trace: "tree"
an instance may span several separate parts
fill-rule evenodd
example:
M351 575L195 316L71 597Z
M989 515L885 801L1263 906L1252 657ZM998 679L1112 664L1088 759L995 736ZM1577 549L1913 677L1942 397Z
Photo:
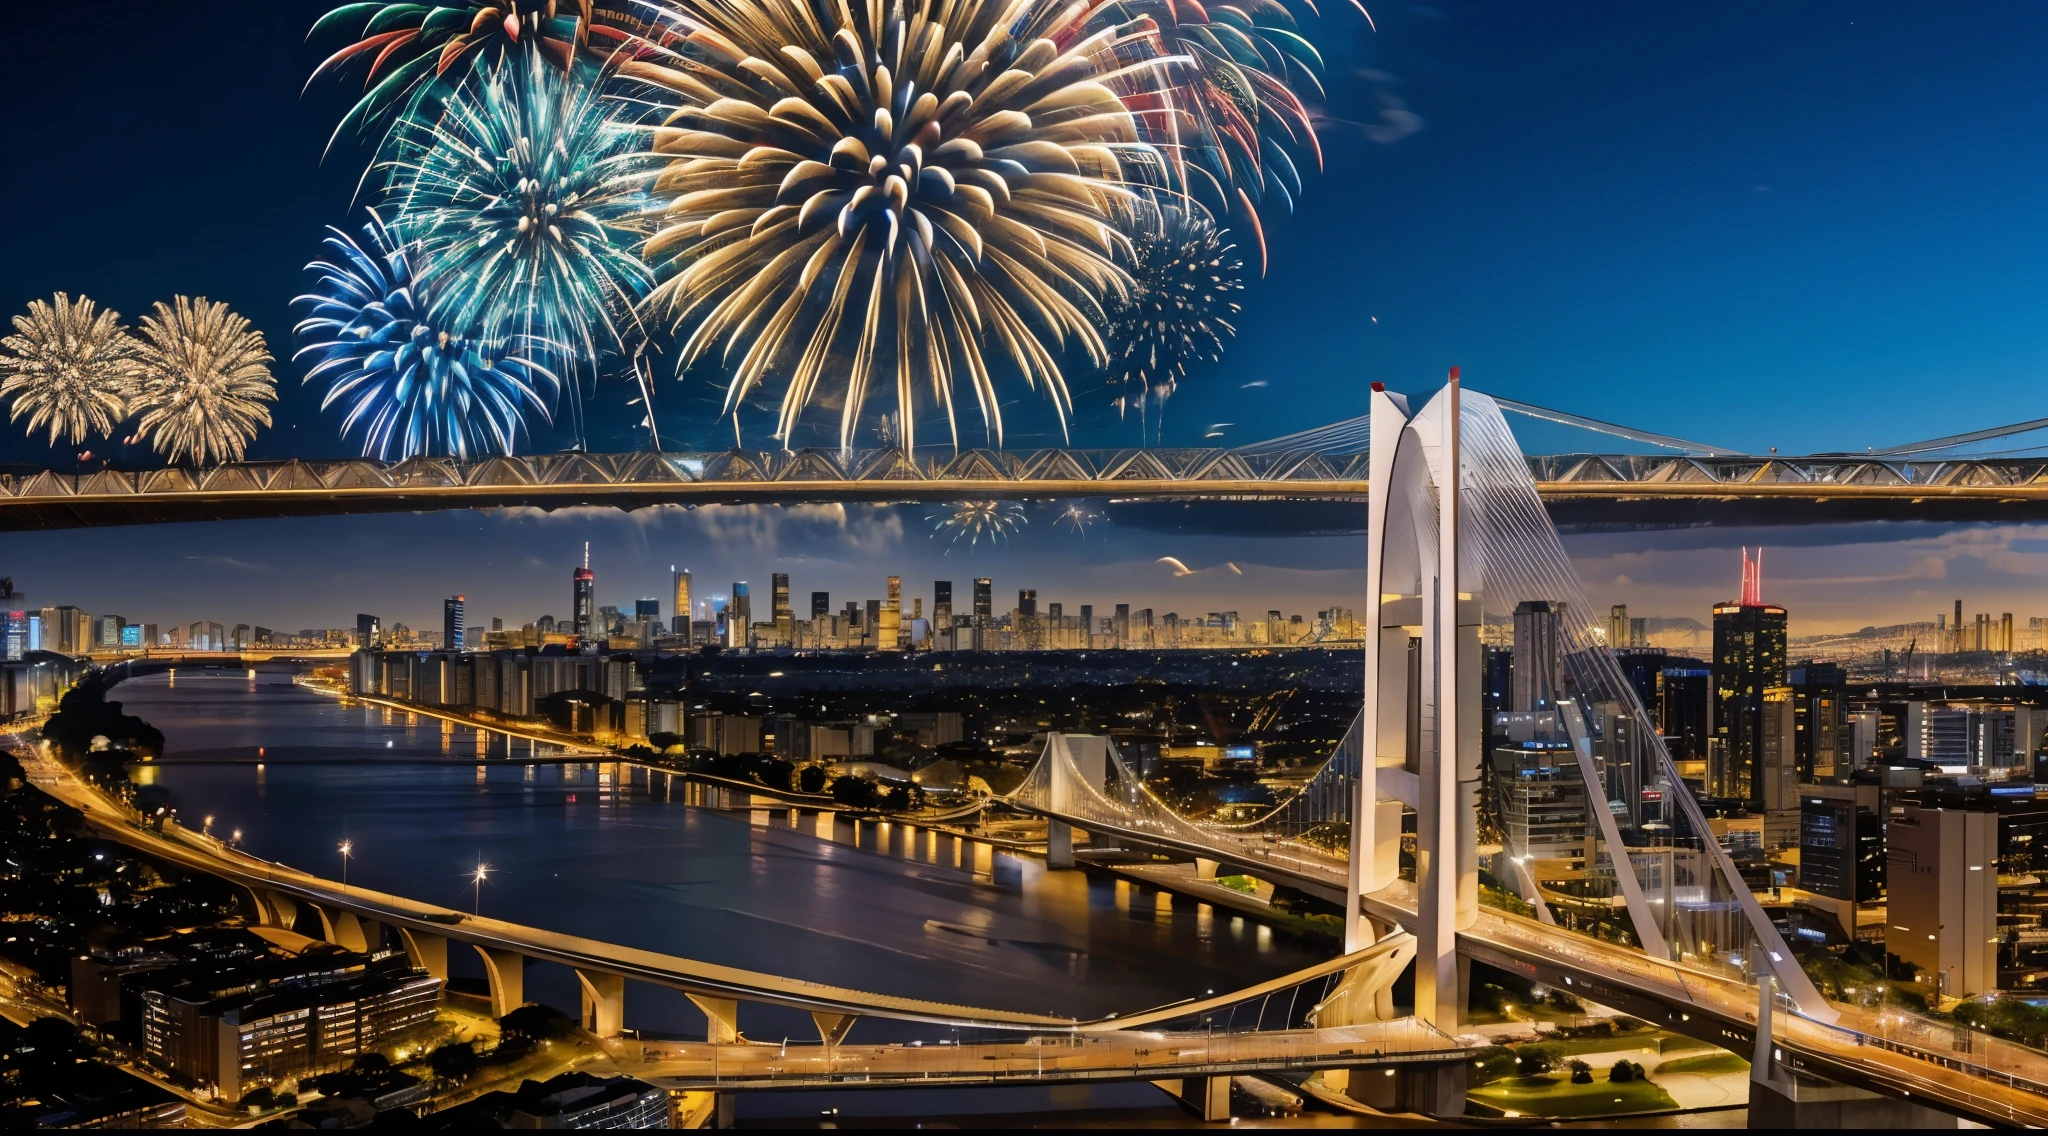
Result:
M1468 1083L1474 1087L1490 1083L1515 1074L1518 1062L1514 1051L1503 1046L1491 1046L1475 1054Z
M511 1011L499 1019L501 1034L500 1047L509 1047L515 1050L532 1048L543 1042L567 1036L577 1028L576 1023L561 1011L545 1005L529 1004Z
M449 1043L436 1048L429 1055L429 1065L437 1077L445 1081L460 1081L473 1074L480 1064L477 1053L470 1043Z
M1564 1046L1554 1042L1538 1042L1522 1045L1516 1049L1519 1071L1522 1076L1533 1076L1549 1072L1556 1067L1564 1052Z
M1609 1079L1611 1083L1628 1083L1638 1079L1638 1067L1625 1058L1616 1061L1610 1070Z
M826 782L826 771L822 765L807 765L798 772L797 788L803 793L816 794L823 792Z
M1590 1064L1574 1057L1566 1063L1570 1071L1570 1078L1572 1084L1592 1084L1593 1080Z

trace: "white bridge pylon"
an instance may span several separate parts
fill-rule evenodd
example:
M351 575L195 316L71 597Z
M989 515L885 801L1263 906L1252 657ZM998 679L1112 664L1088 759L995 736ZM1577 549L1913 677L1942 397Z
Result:
M1233 825L1189 820L1158 798L1126 767L1108 739L1055 734L1010 801L1085 828L1098 826L1247 864L1289 865L1305 876L1346 878L1345 951L1358 951L1375 941L1360 899L1398 883L1404 807L1415 811L1416 1016L1455 1033L1465 1002L1456 938L1478 924L1481 765L1488 731L1482 716L1480 631L1487 611L1510 613L1521 600L1547 601L1557 610L1559 687L1555 724L1585 790L1584 872L1588 877L1611 871L1638 948L1653 957L1734 971L1750 982L1768 974L1806 1017L1828 1023L1838 1017L1805 973L1713 834L1614 657L1593 633L1586 599L1512 435L1492 398L1460 390L1454 370L1451 383L1417 413L1403 398L1376 386L1372 394L1364 698L1360 716L1323 769L1300 792L1254 822ZM1668 847L1629 847L1608 800L1625 770L1641 784L1662 780L1676 809ZM1547 924L1554 923L1527 856L1510 846L1492 860ZM1555 927L1564 948L1574 933Z

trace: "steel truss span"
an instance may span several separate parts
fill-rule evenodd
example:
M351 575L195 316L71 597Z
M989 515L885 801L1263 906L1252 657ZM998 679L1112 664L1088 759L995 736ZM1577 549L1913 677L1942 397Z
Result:
M944 452L915 456L892 450L864 451L844 460L836 451L737 451L684 454L550 454L460 462L444 459L243 462L197 469L0 472L0 532L189 521L517 507L610 507L628 510L666 504L922 503L971 499L1109 498L1139 526L1232 530L1359 532L1364 515L1329 506L1366 502L1370 457L1340 449L1262 451L1193 448ZM1554 521L1565 527L1645 527L1873 520L2012 521L2048 518L2048 459L1920 461L1877 457L1755 457L1568 454L1527 458L1531 478Z

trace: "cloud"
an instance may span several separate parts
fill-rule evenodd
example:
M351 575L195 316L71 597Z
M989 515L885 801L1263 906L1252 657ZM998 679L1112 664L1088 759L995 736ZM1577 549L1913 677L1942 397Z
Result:
M212 555L186 555L182 559L249 572L268 572L273 570L272 564L249 562L226 556Z
M1426 122L1420 115L1407 108L1405 102L1397 96L1382 93L1379 97L1381 105L1379 119L1375 122L1362 125L1361 131L1368 140L1381 144L1391 144L1425 129Z

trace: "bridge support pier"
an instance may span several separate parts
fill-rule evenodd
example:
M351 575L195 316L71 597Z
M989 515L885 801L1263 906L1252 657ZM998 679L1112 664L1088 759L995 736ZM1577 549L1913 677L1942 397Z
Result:
M737 1024L737 1001L696 994L687 994L688 999L707 1017L706 1040L712 1044L731 1044L737 1042L739 1035Z
M514 952L472 945L484 962L490 997L492 1017L499 1018L524 1004L523 987L525 957Z
M269 892L264 895L269 925L281 927L287 930L294 930L298 913L296 904L290 897L278 892Z
M443 936L401 927L400 932L404 948L412 965L441 980L445 984L449 976L448 959L448 940Z
M854 1024L858 1020L857 1015L847 1014L832 1014L813 1011L811 1015L819 1031L822 1043L829 1051L842 1043Z
M1156 1080L1153 1084L1170 1095L1205 1122L1227 1122L1231 1119L1230 1106L1231 1075L1219 1075L1178 1079Z
M619 1036L623 1028L623 1003L625 978L621 975L575 969L581 996L581 1021L584 1028L598 1038L605 1039Z
M351 911L314 906L323 927L323 939L351 951L368 952L369 946L363 922Z
M1048 820L1047 864L1052 869L1071 869L1075 865L1073 853L1072 826L1068 823L1056 820Z
M1349 1071L1344 1093L1355 1101L1382 1112L1412 1112L1445 1119L1460 1117L1465 1111L1468 1082L1466 1063L1460 1062L1439 1065L1405 1066L1382 1069L1353 1068Z

